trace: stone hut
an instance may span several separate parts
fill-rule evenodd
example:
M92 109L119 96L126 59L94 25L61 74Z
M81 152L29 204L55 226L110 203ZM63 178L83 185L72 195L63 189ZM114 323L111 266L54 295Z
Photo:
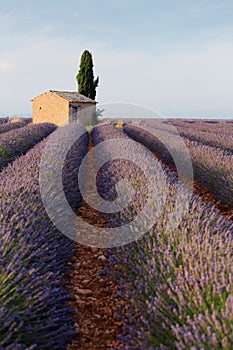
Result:
M91 124L93 116L96 111L96 104L97 102L77 92L60 91L50 90L32 99L32 113L33 123L51 122L59 126L67 124L71 122L80 122L85 125Z

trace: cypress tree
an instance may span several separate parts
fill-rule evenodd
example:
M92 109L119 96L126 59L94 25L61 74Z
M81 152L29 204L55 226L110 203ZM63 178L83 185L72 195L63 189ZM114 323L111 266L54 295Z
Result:
M98 85L99 81L99 77L95 78L94 80L93 65L92 54L87 50L85 50L82 55L78 74L77 74L76 78L78 85L78 92L94 100L95 100L96 93L96 89Z

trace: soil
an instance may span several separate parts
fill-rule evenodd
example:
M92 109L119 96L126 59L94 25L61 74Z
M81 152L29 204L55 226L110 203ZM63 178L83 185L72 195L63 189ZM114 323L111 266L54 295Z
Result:
M75 254L72 259L72 268L69 277L70 282L69 289L73 296L70 304L77 312L77 320L75 325L78 331L78 338L69 346L68 350L85 349L91 350L104 349L113 349L113 345L121 349L120 345L117 340L117 335L121 332L122 322L117 310L117 306L123 305L116 295L118 287L112 280L101 278L101 272L104 265L104 250L85 246L77 245L77 249Z
M121 333L122 323L121 318L118 313L118 306L124 309L124 302L117 298L117 293L118 287L116 283L102 275L105 262L105 255L106 250L98 248L94 248L77 244L77 248L71 262L71 270L67 280L68 290L72 297L70 304L77 312L76 328L78 332L78 336L68 348L68 350L82 350L86 349L90 350L105 349L122 348L117 339L117 335ZM80 215L84 221L94 226L103 227L105 223L103 218L100 218L94 210L84 202L82 206L78 211L78 215ZM90 140L89 146L89 150L93 147ZM88 169L88 171L93 171L93 169Z

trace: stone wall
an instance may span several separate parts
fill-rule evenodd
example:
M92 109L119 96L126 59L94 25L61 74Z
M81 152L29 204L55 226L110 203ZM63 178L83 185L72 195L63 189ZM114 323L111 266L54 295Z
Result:
M59 126L69 123L69 101L66 100L52 92L47 92L33 99L32 104L33 102L32 110L33 120L33 124L45 122L50 122L55 124Z

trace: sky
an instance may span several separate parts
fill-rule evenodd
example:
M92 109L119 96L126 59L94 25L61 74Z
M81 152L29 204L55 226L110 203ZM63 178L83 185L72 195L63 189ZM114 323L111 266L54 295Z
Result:
M49 90L77 91L76 78L82 52L87 48L93 55L95 77L99 75L100 82L96 99L100 105L105 103L120 102L136 104L152 109L167 117L233 118L233 0L221 0L114 0L110 1L102 0L70 0L62 1L0 0L0 90L1 94L0 115L31 114L31 98Z

